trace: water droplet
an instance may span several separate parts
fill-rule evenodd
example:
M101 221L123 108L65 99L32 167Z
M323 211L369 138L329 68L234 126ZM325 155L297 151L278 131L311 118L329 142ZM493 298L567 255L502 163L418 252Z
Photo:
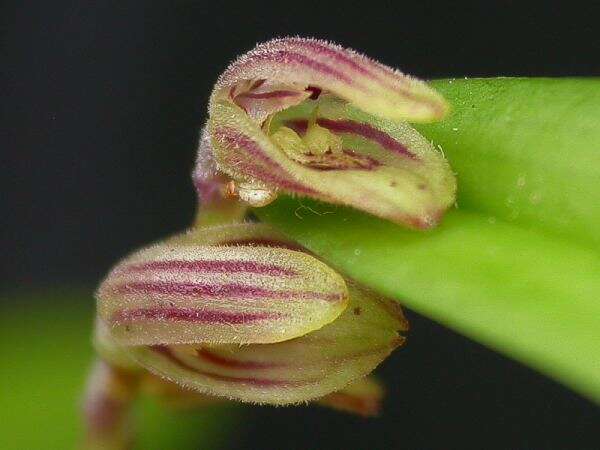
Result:
M354 250L354 254L355 256L359 256L361 254L361 250L357 248L357 249Z
M240 184L238 187L238 195L240 199L248 204L253 207L260 207L265 206L269 204L276 199L277 195L275 191L264 188L260 188L250 185Z
M517 180L517 187L522 188L524 187L526 183L526 179L525 175L520 175Z

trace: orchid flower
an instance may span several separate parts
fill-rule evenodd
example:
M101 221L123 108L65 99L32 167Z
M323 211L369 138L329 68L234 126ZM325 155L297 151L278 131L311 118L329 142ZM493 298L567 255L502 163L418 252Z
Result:
M210 100L208 123L202 133L193 178L201 206L193 229L132 253L114 267L98 288L95 346L103 362L97 366L88 391L86 413L92 443L107 442L111 423L122 444L128 437L123 434L124 411L138 389L148 389L174 403L202 404L222 399L264 404L283 405L314 402L366 416L378 412L383 390L368 374L401 344L408 325L398 304L361 286L336 271L301 246L265 224L243 223L248 206L264 206L282 192L352 206L417 229L434 226L454 199L456 187L454 176L444 158L404 120L429 121L443 117L448 108L442 98L425 84L351 51L317 40L290 38L263 43L233 63L219 78Z
M98 316L96 347L106 361L125 369L137 364L156 374L200 393L254 403L289 404L317 399L343 388L351 382L367 375L396 347L405 340L398 332L406 331L408 326L397 304L359 286L343 277L299 246L264 224L234 224L195 229L139 251L126 258L114 268L98 289Z
M425 122L442 119L449 109L444 99L425 83L405 75L357 53L326 42L311 39L285 38L261 44L232 63L219 78L210 98L208 123L203 132L194 179L200 194L205 194L215 172L226 174L233 182L229 191L251 206L263 206L274 200L279 192L347 205L414 228L427 228L436 224L445 210L454 203L456 191L455 177L443 156L406 121Z
M163 387L157 391L164 396L201 405L219 398L262 404L285 405L310 401L362 415L373 415L379 411L383 391L378 383L365 377L397 347L403 343L408 325L399 306L343 277L297 244L265 224L239 223L194 229L133 253L115 266L99 287L95 346L104 363L97 366L88 391L86 410L91 441L107 446L118 435L121 443L131 440L124 426L128 404L134 397L133 390L150 385Z

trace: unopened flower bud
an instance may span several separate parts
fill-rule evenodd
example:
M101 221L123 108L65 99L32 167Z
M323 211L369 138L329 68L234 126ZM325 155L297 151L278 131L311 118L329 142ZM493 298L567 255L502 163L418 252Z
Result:
M99 322L110 335L103 343L111 342L127 353L139 364L156 374L200 393L259 403L288 404L317 399L337 391L369 374L392 350L404 341L399 332L407 329L407 324L398 306L342 277L306 251L268 227L260 224L240 224L200 229L170 239L135 253L116 266L98 289ZM110 356L119 353L103 351Z
M348 293L344 279L328 266L306 253L275 245L269 246L236 243L249 228L267 228L260 225L233 225L193 230L190 234L173 238L136 252L117 265L97 290L99 318L111 329L111 336L121 345L149 345L197 343L272 343L297 337L319 328L337 318L347 305ZM278 238L272 233L268 238L276 245ZM260 237L260 231L250 237Z

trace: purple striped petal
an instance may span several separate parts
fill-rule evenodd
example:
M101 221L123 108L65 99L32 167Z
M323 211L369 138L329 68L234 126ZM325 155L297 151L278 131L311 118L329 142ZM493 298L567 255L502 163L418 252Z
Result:
M237 224L195 229L136 252L123 260L111 272L98 289L98 317L94 344L101 357L113 366L132 371L144 368L158 376L201 394L259 403L288 404L317 399L341 390L350 383L366 376L405 339L399 333L408 328L399 306L345 279L300 247L266 225L258 224ZM324 404L365 415L374 414L379 404L374 390L364 389L365 383L359 383L335 396L322 400Z
M437 223L447 208L454 203L456 188L455 178L448 164L429 142L406 123L397 123L380 119L374 121L372 117L330 96L324 96L320 100L307 102L275 114L267 124L260 129L237 105L225 102L215 105L209 125L215 158L219 161L219 167L240 184L251 186L262 192L269 189L273 192L281 191L297 195L355 207L387 219L417 228L429 228ZM341 144L338 151L315 152L296 148L303 145L309 122L316 117L315 122L321 135Z
M329 92L352 103L362 110L377 116L397 120L426 121L438 119L444 116L448 109L444 99L425 83L394 70L358 53L324 41L299 38L282 38L260 44L231 64L218 80L210 103L229 95L232 88L244 83L266 80L272 83L286 83L299 89L306 86L316 87Z
M300 103L311 96L311 92L306 90L306 86L289 83L281 83L270 80L257 80L259 81L241 82L234 85L230 88L228 93L229 99L239 106L251 117L257 122L262 123L270 115Z
M344 412L366 417L376 416L380 413L385 392L383 385L375 378L368 376L353 382L341 389L316 400L316 404ZM223 397L219 397L190 390L169 381L161 376L157 376L151 373L145 373L140 382L141 390L147 394L158 396L164 405L174 407L197 408L222 403L227 400ZM274 367L269 363L265 363L249 361L241 361L220 356L211 350L206 348L197 349L198 355L211 361L218 365L248 369L268 369ZM165 348L158 347L154 349L170 358L169 351L165 352ZM195 371L194 367L189 367L190 370Z
M197 152L196 165L192 176L192 180L198 196L199 201L195 224L197 226L209 226L218 224L240 222L247 212L247 205L237 200L230 191L231 184L229 178L219 171L216 163L210 137L207 127L204 127L201 133L200 144Z
M154 373L172 380L183 386L204 394L222 396L243 401L274 404L291 404L322 397L338 391L354 380L360 380L369 373L395 348L404 341L398 332L407 330L407 324L396 304L382 298L349 282L350 300L348 307L334 322L301 337L283 342L258 345L160 345L135 347L132 352L133 357L142 365ZM323 404L364 415L373 415L378 411L382 389L371 381L358 381L336 395L322 400Z
M110 330L112 338L120 345L142 345L185 343L265 343L282 341L306 334L334 320L346 307L348 295L344 280L334 271L307 253L291 249L288 242L263 225L240 225L197 229L133 253L116 266L101 285L97 293L99 318ZM261 244L267 235L274 245Z
M234 62L219 78L210 100L208 130L216 169L233 179L234 194L251 206L263 206L274 200L279 191L354 207L390 220L418 228L434 226L448 207L455 203L456 179L442 155L414 129L400 120L424 121L442 118L447 110L444 100L423 82L413 79L357 53L323 41L297 38L276 39L260 45ZM207 170L198 166L194 177L197 187L199 176Z

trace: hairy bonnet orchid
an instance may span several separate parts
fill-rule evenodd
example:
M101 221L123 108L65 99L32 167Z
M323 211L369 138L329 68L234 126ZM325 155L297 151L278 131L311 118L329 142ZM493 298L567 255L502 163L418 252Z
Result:
M339 389L371 372L404 339L397 334L408 327L397 304L384 299L344 278L311 255L270 228L260 224L239 224L197 229L136 252L115 267L98 290L98 319L109 335L105 337L106 358L111 359L110 349L126 349L133 360L152 372L199 392L244 401L274 404L287 404L316 399Z
M233 193L252 206L262 206L274 200L280 192L348 205L387 219L417 228L427 228L436 224L443 213L455 200L456 185L454 175L442 155L405 121L424 122L443 118L448 109L444 99L425 83L405 75L357 53L323 41L298 38L283 38L261 44L232 63L218 79L210 99L208 124L204 131L194 175L196 186L205 191L205 182L218 170L234 181Z
M378 414L383 390L376 381L365 377L398 346L405 342L401 333L409 328L398 305L346 279L298 245L264 224L238 223L209 227L199 227L133 253L115 266L97 290L98 310L94 343L102 362L96 365L87 393L85 409L88 426L89 448L123 448L130 440L127 411L138 390L157 394L173 405L203 405L215 402L219 398L246 402L285 405L311 401L337 409L366 416Z
M296 243L264 224L243 223L248 206L264 206L280 192L345 204L412 227L431 228L454 201L456 181L445 159L404 120L429 121L443 117L448 108L442 98L424 83L386 67L352 51L318 40L287 38L264 43L234 62L219 78L210 99L209 120L202 133L193 178L201 206L193 229L132 253L115 266L98 288L95 346L103 362L96 366L86 401L90 446L114 445L115 439L125 445L124 411L137 390L147 390L176 403L206 404L220 398L246 402L284 405L310 401L364 415L376 414L383 393L379 384L366 376L405 340L400 333L409 329L399 306L343 276Z

